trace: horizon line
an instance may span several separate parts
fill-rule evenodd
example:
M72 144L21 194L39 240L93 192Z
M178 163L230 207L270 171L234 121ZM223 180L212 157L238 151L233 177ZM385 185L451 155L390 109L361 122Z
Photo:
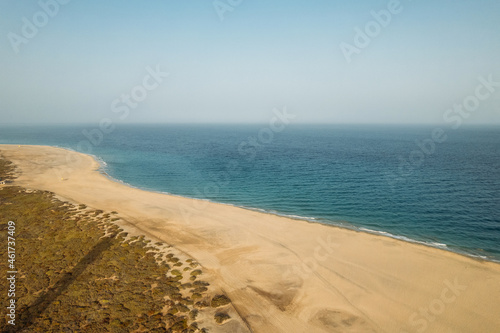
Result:
M360 122L294 122L289 124L289 126L299 125L322 126L336 125L343 126L436 126L449 127L451 124L432 122L411 123L409 122L366 123ZM112 123L115 125L125 126L138 125L160 126L171 125L190 125L194 126L203 125L225 125L229 126L234 125L267 125L267 122L128 122L126 123ZM0 124L0 127L17 126L87 126L99 127L99 123L93 122L40 122L26 123L14 122ZM477 122L477 123L462 124L460 127L475 127L479 126L494 127L500 126L500 122L496 123Z

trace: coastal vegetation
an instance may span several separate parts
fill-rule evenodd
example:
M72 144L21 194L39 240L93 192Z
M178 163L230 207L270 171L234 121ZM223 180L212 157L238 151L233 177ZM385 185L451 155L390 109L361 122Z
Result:
M182 260L171 246L162 242L154 242L143 236L130 236L113 221L119 220L119 213L92 209L83 204L77 205L63 201L50 192L26 189L16 186L1 185L0 190L0 238L7 240L8 221L16 221L15 237L17 278L16 283L16 326L8 325L5 315L0 322L0 331L61 332L208 332L207 326L217 326L230 318L226 311L231 301L224 295L214 295L209 283L202 280L203 271L193 258ZM11 180L16 176L13 164L0 158L0 179ZM2 272L8 272L6 246L1 246L0 252ZM6 303L7 287L2 283L2 304Z

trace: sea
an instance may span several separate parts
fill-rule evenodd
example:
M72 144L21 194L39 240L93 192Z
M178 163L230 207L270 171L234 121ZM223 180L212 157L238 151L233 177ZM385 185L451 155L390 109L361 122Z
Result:
M488 126L451 127L394 125L308 125L290 124L284 127L273 124L232 125L150 124L103 127L90 124L45 126L0 125L0 143L56 146L91 154L101 163L101 171L112 179L146 190L212 201L318 223L329 224L427 245L487 260L500 262L500 127Z

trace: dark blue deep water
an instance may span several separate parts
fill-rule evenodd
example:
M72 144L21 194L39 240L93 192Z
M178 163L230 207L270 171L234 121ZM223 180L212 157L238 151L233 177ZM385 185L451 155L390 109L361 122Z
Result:
M93 154L101 160L105 172L116 179L140 188L179 195L206 199L326 223L375 232L496 260L500 260L500 127L463 127L456 130L446 128L432 139L434 127L386 126L291 125L280 132L273 132L265 125L123 125L100 137L94 130L96 125L78 126L24 127L14 126L0 127L0 143L53 145ZM93 134L89 139L84 136L83 129Z

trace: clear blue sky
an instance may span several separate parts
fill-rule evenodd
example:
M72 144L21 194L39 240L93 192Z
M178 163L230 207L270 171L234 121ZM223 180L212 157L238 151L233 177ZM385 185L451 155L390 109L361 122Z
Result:
M442 123L444 111L475 93L479 76L493 75L494 80L500 82L500 0L437 1L400 1L400 12L391 15L391 21L348 63L340 47L342 42L354 45L355 27L363 29L373 18L371 12L387 9L389 1L279 0L243 0L220 18L212 2L204 0L119 1L73 0L61 6L54 16L31 37L14 51L9 33L23 37L24 16L33 24L34 14L42 26L44 18L37 0L14 1L0 0L0 123L63 123L74 122L97 123L103 118L126 122L267 122L272 116L272 109L285 107L296 116L296 122L347 123ZM170 74L121 120L112 109L111 103L142 83L148 66L154 69L157 65ZM482 102L467 123L500 123L500 86ZM41 0L47 3L57 0Z

